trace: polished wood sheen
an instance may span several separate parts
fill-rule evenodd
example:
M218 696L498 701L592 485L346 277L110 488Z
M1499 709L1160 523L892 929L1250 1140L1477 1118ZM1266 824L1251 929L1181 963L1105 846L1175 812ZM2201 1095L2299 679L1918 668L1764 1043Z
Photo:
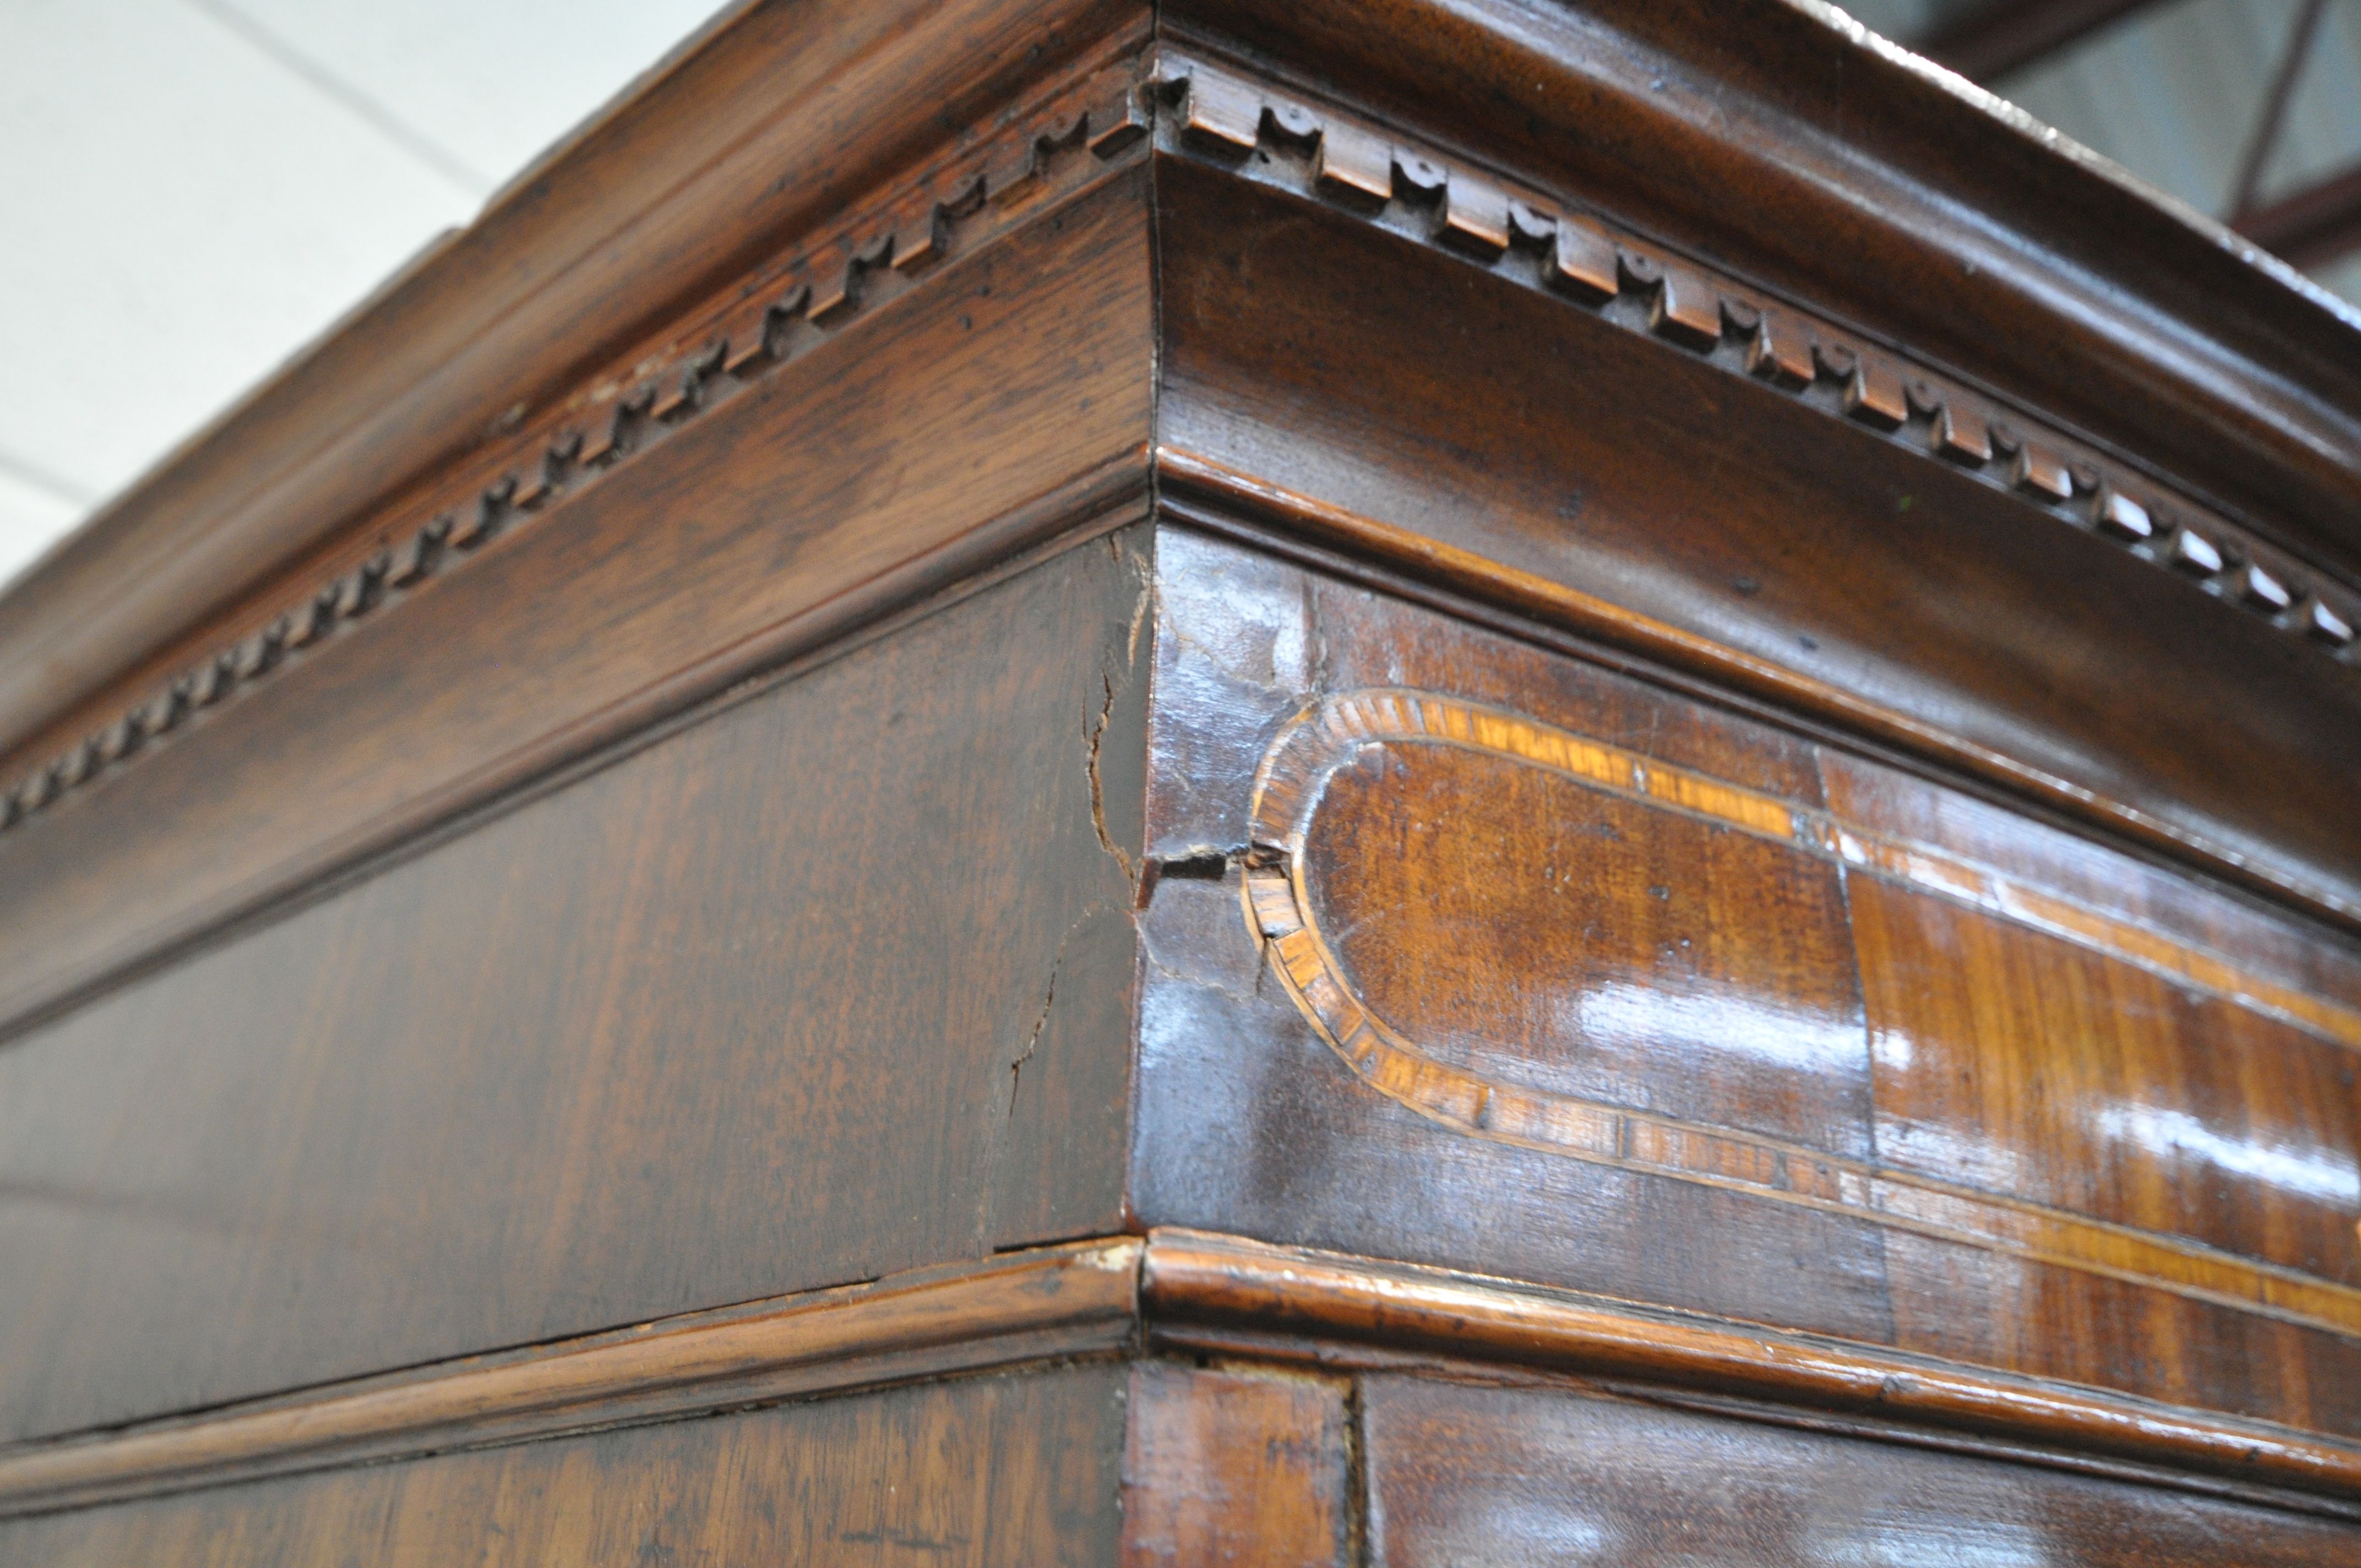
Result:
M2035 831L2005 871L1911 834L1907 817L1993 821L1920 779L1214 542L1169 532L1159 545L1159 696L1151 716L1150 855L1194 866L1203 846L1224 846L1218 879L1162 877L1152 891L1134 1200L1148 1218L1554 1281L2360 1435L2361 1131L2352 1117L2361 997L2350 955L2301 942L2299 929L2117 857L2109 874L2052 874L2057 838ZM1894 948L1897 908L1952 936L1935 952Z
M2349 1562L2352 1533L2340 1526L2213 1499L2155 1497L2121 1484L1922 1453L1545 1388L1482 1387L1399 1376L1367 1378L1362 1395L1370 1493L1370 1563L1392 1568L1450 1564L1703 1564L1782 1568L1892 1562L2071 1563L2098 1565L2322 1565Z
M1136 541L1093 539L1018 578L733 701L685 729L0 1048L0 1400L10 1438L60 1432L795 1290L1119 1225L1131 884L1102 831L1129 838L1141 702L1128 627L1146 590ZM913 834L942 847L917 875L880 880L871 846ZM1004 655L1018 641L1046 651L1019 663ZM895 961L889 935L930 960Z
M1155 1562L1216 1556L1324 1562L1363 1538L1355 1373L1417 1366L1485 1381L1572 1374L1770 1420L1806 1424L2337 1518L2361 1519L2361 1450L2272 1427L2091 1390L1567 1291L1196 1232L1154 1231L1147 1239L1032 1250L459 1362L108 1434L0 1450L0 1515L40 1514L240 1483L710 1413L883 1384L1137 1347L1140 1340L1197 1359L1140 1365L1129 1387L1124 1477L1126 1553Z
M1423 1353L1487 1376L1505 1368L1597 1374L1651 1385L1719 1390L1855 1418L1890 1417L1926 1429L1989 1435L2014 1442L2018 1458L2055 1464L2102 1454L2169 1465L2180 1474L2246 1479L2329 1497L2361 1497L2361 1445L2068 1384L1965 1369L1941 1361L1691 1314L1637 1309L1625 1300L1177 1229L1155 1231L1142 1262L1142 1295L1162 1341L1183 1348L1310 1358L1323 1364L1397 1364Z
M755 1L736 5L0 598L0 1561L71 1563L1241 1563L2328 1564L2361 1556L2361 334L2268 258L1818 7L1771 0Z
M1307 1376L1292 1369L1215 1370L1149 1362L1135 1370L1129 1395L1122 1563L1128 1568L1180 1568L1185 1564L1254 1564L1260 1568L1342 1568L1351 1561L1354 1519L1345 1382Z
M1160 441L1394 527L1573 587L1829 686L1877 694L1881 706L1949 734L1952 751L1997 753L2084 796L2098 795L2233 870L2361 912L2361 858L2341 804L2361 758L2361 687L2338 661L2288 656L2307 650L2167 569L2118 573L2120 550L2091 528L2064 527L2024 500L1765 387L1611 326L1585 310L1323 206L1189 165L1160 171L1159 233L1171 239ZM2306 689L2301 717L2245 699L2254 685ZM1428 351L1438 300L1455 302L1451 353ZM2028 679L2023 649L2030 641L2070 679ZM1944 547L1960 535L1981 542L1972 554ZM2264 753L2285 763L2258 773L2250 760ZM1332 283L1356 280L1348 309Z

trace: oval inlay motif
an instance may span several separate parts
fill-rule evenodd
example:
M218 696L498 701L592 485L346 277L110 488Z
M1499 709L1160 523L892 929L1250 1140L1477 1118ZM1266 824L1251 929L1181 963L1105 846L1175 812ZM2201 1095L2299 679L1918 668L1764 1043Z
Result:
M1867 1035L1838 867L1787 844L1584 785L1561 774L1455 746L1367 746L1330 775L1310 824L1303 856L1310 904L1363 1005L1418 1044L1421 1053L1495 1083L1644 1108L1856 1156L1871 1154Z
M1431 692L1369 690L1333 696L1299 715L1272 744L1256 776L1244 901L1247 923L1305 1017L1364 1082L1425 1118L1472 1136L1823 1209L2348 1333L2361 1332L2361 1290L2193 1242L1877 1165L1859 1131L1868 1119L1823 1089L1802 1054L1861 1048L1858 1003L1828 943L1847 939L1838 871L1897 883L2052 935L2348 1047L2361 1047L2361 1013L2340 1001L2299 991L2181 938L2122 920L1953 855L1520 716ZM1601 850L1577 866L1550 863L1587 836ZM1711 1074L1713 1093L1685 1103L1682 1080ZM1520 860L1509 846L1548 847L1542 865ZM1719 906L1721 878L1748 895ZM1516 831L1548 812L1549 832Z

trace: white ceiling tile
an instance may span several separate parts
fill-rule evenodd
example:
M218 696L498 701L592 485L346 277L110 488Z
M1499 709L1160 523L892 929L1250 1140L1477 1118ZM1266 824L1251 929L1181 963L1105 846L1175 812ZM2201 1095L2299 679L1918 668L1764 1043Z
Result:
M2361 301L2361 252L2356 252L2337 262L2317 269L2312 274L2313 279L2323 287L2350 300Z
M1914 40L1922 40L1938 20L1942 13L1937 0L1843 0L1840 7L1867 27L1886 38L1911 47Z
M2147 12L2098 36L2092 43L2004 81L2000 91L2028 112L2203 211L2218 213L2233 178L2271 67L2272 21L2283 0L2187 0Z
M11 241L0 254L0 362L19 372L0 384L0 442L19 459L93 499L119 490L319 334L445 227L468 220L484 194L594 112L709 16L713 0L0 0L0 200ZM16 477L0 501L0 573L12 571L88 509Z
M176 0L9 0L0 11L0 203L19 240L6 247L0 311L0 435L13 453L94 493L115 490L338 315L442 227L470 215L472 197L211 19Z
M388 108L497 186L708 19L718 0L209 0L203 5L234 11Z
M2291 31L2300 0L2180 0L2146 12L2095 37L2091 43L2001 82L1999 91L2030 113L2202 210L2224 216L2269 85ZM2361 160L2361 5L2327 6L2305 71L2291 97L2279 141L2264 169L2263 198Z
M2290 98L2283 147L2270 163L2265 183L2267 197L2361 163L2361 5L2348 1L2325 7L2310 60Z

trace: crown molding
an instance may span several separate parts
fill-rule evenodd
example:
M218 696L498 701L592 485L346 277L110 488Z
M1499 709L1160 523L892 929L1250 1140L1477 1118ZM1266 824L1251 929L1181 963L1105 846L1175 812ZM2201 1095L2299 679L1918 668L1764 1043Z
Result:
M1170 49L1160 52L1153 81L1174 107L1158 121L1161 148L1313 200L1589 310L1600 319L1795 396L1808 407L1879 433L1917 455L1964 472L2055 519L2116 542L2128 556L2240 608L2332 658L2351 662L2361 620L2361 593L2189 494L2157 480L2021 402L1968 384L1900 345L1872 339L1827 313L1774 295L1594 213L1410 140L1385 126Z
M1926 364L2034 406L2347 585L2361 584L2361 326L2245 243L2175 207L2007 106L1847 24L1831 9L1775 0L1314 0L1279 8L1240 0L1169 0L1159 17L1171 40L1226 56L1297 92L1350 103L1440 153L1500 170L1644 225L1649 236L1795 301L1841 299L1859 332L1911 346Z
M398 605L435 578L461 568L492 543L825 343L872 309L895 300L950 257L977 249L1136 158L1148 137L1147 106L1137 89L1139 61L1126 59L1062 83L1016 111L996 114L955 138L916 179L870 196L856 215L840 219L664 326L659 343L635 345L582 375L567 394L373 525L365 553L240 623L239 630L131 698L97 728L0 784L0 834L30 826L56 806L118 773L210 710L302 661L340 632Z
M510 438L588 375L708 293L903 178L943 146L947 127L996 126L994 115L1098 58L1145 40L1150 16L1137 0L774 0L743 7L656 70L499 194L467 229L438 242L363 305L55 548L0 599L0 752L23 751L105 688L423 479Z
M503 193L473 229L431 256L0 601L0 747L18 759L0 779L0 835L12 837L201 725L204 716L420 591L905 290L938 258L1018 225L1155 138L1160 151L1316 201L1911 451L2070 528L2114 540L2127 570L2152 571L2276 630L2293 657L2355 669L2361 601L2338 531L2313 537L2214 501L2180 466L2209 463L2222 444L2103 439L2035 394L2083 365L2206 397L2260 394L2279 376L2328 388L2357 334L2252 266L2223 287L2219 318L2174 318L2125 350L2084 319L2106 302L2073 292L2090 279L2050 256L2128 193L1928 79L1778 0L1743 0L1732 21L1498 0L1389 0L1347 29L1334 0L1278 16L1182 0L1162 20L1183 41L1221 30L1222 60L1178 43L1146 55L1149 18L1112 0L1064 0L1054 9L969 0L937 13L906 5L793 22L768 5L737 14ZM2041 241L2018 259L2044 280L1996 301L1968 228L1925 222L1924 203L1985 189L1916 143L1905 109L2040 177L1992 209ZM1833 182L1821 93L1839 68L1863 72L1854 190ZM2284 358L2210 380L2191 356L2163 364L2176 333L2235 330ZM1890 298L1908 267L1949 266L1929 341L1895 334ZM2346 904L2198 844L2217 868L2352 918ZM1752 27L1772 57L1809 65L1800 84L1772 83L1730 52ZM1708 70L1726 71L1731 121L1708 137L1691 90ZM1906 175L1921 205L1852 211ZM1796 227L1819 236L1806 266L1770 240ZM1951 315L1981 323L1971 374ZM2361 474L2361 414L2341 412L2357 437L2337 461ZM2037 791L2081 810L2074 786L2040 778ZM2045 377L1993 378L2037 350ZM2299 418L2276 429L2309 440L2336 433ZM1882 224L1859 257L1835 241ZM1333 79L1352 88L1348 108L1315 86ZM1970 763L2021 785L2002 757ZM2128 826L2187 850L2188 834Z
M981 127L917 181L728 291L725 302L673 324L658 351L599 367L525 432L500 444L489 478L469 477L415 507L425 518L137 697L108 722L0 785L0 832L27 822L338 630L467 559L483 544L816 344L958 249L971 248L1158 131L1162 149L1315 200L1586 309L1602 320L1761 383L1976 478L2061 522L2114 540L2133 559L2247 612L2332 659L2354 662L2361 594L2042 417L1800 304L1777 297L1609 220L1348 114L1172 49L1101 70L997 127Z

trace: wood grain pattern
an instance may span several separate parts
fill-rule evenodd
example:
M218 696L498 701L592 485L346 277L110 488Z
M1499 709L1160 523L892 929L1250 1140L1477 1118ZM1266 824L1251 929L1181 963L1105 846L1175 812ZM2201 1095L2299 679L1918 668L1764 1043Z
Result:
M2322 1565L2349 1562L2361 1539L2355 1525L2007 1464L1955 1458L1551 1389L1474 1387L1407 1376L1371 1376L1362 1385L1370 1480L1371 1563L1388 1568L1453 1564L1741 1565L1769 1568L1914 1563L2243 1565Z
M1143 177L1136 170L934 274L922 288L692 422L474 564L424 586L399 614L367 620L208 718L206 726L23 832L0 836L0 877L41 895L0 903L0 1019L52 1004L122 968L746 677L1116 506L1145 483L1149 262Z
M2361 341L2295 290L1817 11L1697 0L756 0L688 49L0 602L0 1559L71 1562L1707 1563L2344 1561L2361 1508Z
M86 1440L0 1449L0 1517L39 1512L626 1424L640 1424L862 1387L1122 1347L1135 1332L1139 1243L1122 1239L1011 1254L995 1260L934 1267L870 1284L642 1325L631 1331L391 1377L370 1385Z
M1930 791L1915 776L1834 747L1822 747L1817 761L1824 797L1832 812L1876 832L1937 849L1949 857L2050 890L2077 905L2111 911L2131 927L2158 932L2182 947L2238 955L2241 965L2291 989L2332 995L2361 996L2361 953L2352 943L2321 939L2303 925L2163 865L2128 856L1998 802L1955 791Z
M1974 916L1873 878L1852 882L1852 925L1861 943L1878 1082L1878 1147L1885 1162L2152 1230L2180 1234L2350 1285L2361 1284L2361 1060L2265 1014L2048 938Z
M1159 669L1151 737L1150 894L1134 1205L1148 1218L1565 1283L2348 1432L2361 1308L2354 1265L2356 992L2350 962L2304 927L2047 828L2008 856L2007 815L1990 806L1907 807L1938 786L1235 549L1169 532L1159 552ZM1918 952L1879 926L1890 907L1923 908L1949 944ZM1831 777L1877 821L1854 821L1820 787Z
M2294 1142L2249 1129L2234 1135L2191 1113L2092 1096L2061 1096L2076 1122L2037 1148L1941 1106L1916 1106L1883 1078L1876 1125L1879 1161L1834 1154L1856 1129L1820 1141L1765 1139L1714 1122L1761 1123L1808 1094L1861 1091L1856 1032L1782 1017L1776 984L1734 985L1725 996L1607 980L1553 1001L1547 966L1509 978L1453 969L1420 976L1424 985L1460 1003L1502 993L1511 1016L1485 1020L1489 1040L1516 1039L1519 1011L1543 1014L1520 1050L1438 1051L1391 1026L1304 911L1308 905L1279 875L1246 878L1248 925L1269 942L1271 969L1325 1040L1373 1089L1430 1120L1469 1135L1828 1210L2331 1331L2361 1332L2361 1290L2316 1278L2333 1256L2347 1275L2354 1140ZM2186 1222L2199 1200L2174 1188L2157 1194L2156 1157L2184 1153L2192 1169L2165 1175L2236 1180L2238 1205L2260 1216L2229 1231ZM1978 1083L1974 1069L1916 1060L1911 1034L1896 1028L1883 1036L1884 1061L1919 1067L1938 1082ZM1767 1085L1699 1081L1724 1056L1771 1057ZM2115 1183L2150 1189L2145 1206L2065 1188ZM1677 983L1693 964L1682 938L1657 949ZM1364 946L1385 938L1385 922L1350 914ZM2234 1250L2288 1259L2279 1268L2254 1266ZM1589 1094L1555 1086L1584 1076L1604 1080ZM2006 1106L2011 1088L2004 1069L1989 1091ZM2052 1185L2025 1179L2044 1153ZM1689 1119L1627 1106L1686 1105ZM1414 905L1449 929L1455 911ZM2301 1248L2271 1245L2285 1229L2299 1230ZM2038 1041L2076 1036L2056 1026L2029 1034ZM2012 1203L1994 1194L2047 1197L2048 1202ZM2220 1252L2182 1245L2183 1234L2212 1242ZM2144 1139L2128 1160L2113 1146Z
M1254 775L1272 740L1312 694L1389 679L1447 685L1466 700L1521 707L1568 728L1652 747L1656 756L1758 789L1809 798L1818 786L1808 745L1741 743L1712 710L1596 671L1180 529L1159 534L1156 692L1150 720L1148 854L1163 866L1141 918L1143 969L1130 1202L1148 1224L1185 1224L1349 1252L1501 1272L1707 1311L1814 1326L1874 1343L1891 1336L1879 1228L1863 1221L1465 1135L1430 1123L1372 1091L1318 1037L1245 929L1231 856L1249 849ZM1683 1084L1669 1092L1709 1097L1710 1088Z
M306 583L277 614L232 612L240 632L130 700L128 710L0 789L0 832L27 825L75 791L98 784L180 732L184 723L285 668L287 660L465 562L563 496L570 496L783 365L815 350L862 312L898 296L916 274L986 243L1090 182L1104 162L1137 146L1142 132L1133 67L1119 63L1021 113L996 113L988 126L961 137L955 155L933 161L912 188L895 191L787 260L769 262L711 305L582 378L582 387L511 441L513 467L482 455L437 478L412 523L379 517L368 531L399 542L362 546L328 581ZM1022 151L1020 192L999 172L1012 148ZM136 685L136 670L112 685Z
M2331 1043L2361 1051L2361 1004L2283 982L2199 943L2128 920L2025 879L1991 870L1924 844L1874 832L1861 824L1606 743L1437 693L1376 689L1335 694L1298 716L1273 743L1257 773L1252 841L1301 858L1309 848L1310 819L1344 768L1371 761L1371 747L1405 744L1477 752L1556 775L1610 798L1618 797L1839 864L1856 876L1911 888L2106 955L2174 983L2284 1021ZM1709 857L1693 845L1639 851L1695 866ZM1613 844L1634 836L1609 823L1576 830ZM1790 967L1775 957L1732 960L1755 973ZM1330 858L1329 870L1350 873L1343 858Z
M1308 94L1358 104L1379 120L1477 155L1490 168L1643 222L1652 235L1741 267L1764 289L1799 301L1843 300L1847 318L1991 387L2007 389L2265 524L2283 542L2354 578L2361 499L2361 399L2353 332L2248 244L2174 213L2016 121L1822 13L1757 0L1729 5L1612 0L1547 9L1476 0L1326 0L1277 9L1244 0L1177 0L1162 13L1171 32L1213 42L1226 57L1273 62Z
M1153 1230L1142 1266L1145 1306L1160 1321L1237 1327L1466 1358L1474 1362L1609 1375L1655 1384L1703 1387L1807 1408L1891 1417L1903 1421L2024 1439L2066 1451L2107 1454L2351 1498L2361 1496L2361 1447L2289 1429L2067 1384L1983 1372L1898 1352L1643 1308L1623 1301L1470 1275L1268 1245L1174 1228Z
M1580 1372L1651 1398L1692 1388L1752 1398L1754 1418L1810 1424L1823 1416L1887 1440L2006 1452L2018 1462L2087 1474L2135 1474L2180 1491L2292 1504L2306 1497L2361 1497L2361 1461L2351 1448L2271 1426L1896 1353L1501 1280L1165 1229L1138 1241L1075 1245L679 1320L280 1400L84 1442L26 1448L0 1462L9 1512L80 1508L82 1520L171 1517L135 1498L205 1488L191 1508L225 1531L269 1523L292 1491L258 1480L322 1470L315 1496L351 1491L356 1460L398 1461L375 1472L430 1474L409 1455L527 1439L542 1453L566 1453L569 1431L648 1421L887 1381L1117 1347L1142 1319L1159 1344L1227 1358L1211 1368L1150 1360L1129 1373L1124 1479L1126 1561L1328 1563L1350 1559L1361 1527L1346 1377L1356 1368L1433 1365L1464 1379Z
M10 1438L66 1431L1119 1228L1133 945L1127 863L1106 847L1137 844L1143 688L1133 630L1147 589L1136 540L1096 538L915 624L761 689L629 756L18 1038L0 1053L0 1417Z
M1116 1554L1125 1371L1103 1364L1043 1373L969 1378L768 1410L295 1477L111 1508L0 1522L0 1558L63 1568L174 1567L235 1563L258 1568L315 1568L363 1560L394 1568L445 1568L449 1563L621 1568L651 1563L821 1563L853 1565L958 1564L986 1568L1108 1563Z
M2318 1332L2249 1311L2231 1311L2191 1294L2169 1292L2086 1268L2066 1269L2018 1254L1898 1228L1887 1234L1885 1250L1894 1344L1912 1352L2093 1387L2125 1389L2167 1404L2209 1409L2350 1440L2361 1432L2361 1378L2356 1378L2353 1335Z
M1159 238L1165 258L1159 446L1372 525L1327 542L1419 577L1483 562L1512 581L1455 584L1567 621L1572 612L1516 591L1534 581L1732 652L1717 662L1741 680L1763 665L1803 678L1793 685L1849 694L1840 722L1859 724L1863 706L1894 714L1872 730L1946 764L1974 766L2056 803L2350 920L2361 907L2361 865L2337 783L2361 770L2361 683L2254 616L2122 554L2123 547L1847 420L1835 421L1733 366L1724 369L1345 212L1173 158L1159 171ZM1630 641L1609 617L1587 617L1576 630L1657 657L1661 638ZM1272 508L1282 530L1318 527L1300 508ZM1452 352L1427 350L1435 324L1448 320Z
M2333 656L2354 641L2292 609L2300 598L2345 627L2361 603L2345 583L2294 565L2294 558L2191 497L2162 490L2080 439L2054 430L2022 407L2004 407L1953 378L1781 301L1775 307L1747 285L1530 190L1503 192L1491 176L1372 123L1353 124L1334 109L1314 107L1279 87L1166 48L1157 58L1157 79L1181 100L1180 130L1164 138L1172 152L1202 154L1259 182L1300 194L1324 193L1318 144L1334 127L1383 174L1356 187L1345 207L1393 233L1424 239L1529 287L1569 293L1591 307L1623 302L1603 319L1711 356L1730 369L1796 393L1822 411L1891 433L1904 448L1982 475L1993 486L2122 543L2144 565L2174 570ZM1214 117L1237 128L1234 138L1196 134L1199 99L1219 103ZM1569 245L1556 243L1561 225L1570 227Z
M2224 848L2058 777L1847 690L1547 578L1324 501L1187 449L1164 445L1157 453L1163 510L1178 522L1323 566L1367 574L1366 561L1393 562L1414 576L1377 569L1398 590L1528 634L1574 634L1586 655L1657 676L1705 675L1725 699L1765 701L1793 718L1834 723L1846 733L1949 762L2042 806L2087 817L2129 839L2191 857L2220 876L2337 912L2336 899L2239 864ZM2005 864L2028 849L2017 840L2039 839L2043 865L2076 864L2075 838L2004 813L2010 830L1977 834L1965 818L1977 805L1965 795L1941 797L1945 809L1928 813L1929 797L1911 784L1894 792L1876 780L1905 774L1833 753L1822 760L1837 784L1857 789L1865 813L1889 812L1971 834L1980 856ZM2306 974L2323 963L2348 981L2361 971L2339 948L2286 936L2267 919L2240 926L2241 939L2259 942ZM2186 879L2139 878L2142 894L2167 927L2185 918L2188 901L2170 893ZM2208 911L2195 928L2209 929L2225 916L2222 901L2199 899Z
M1287 865L1247 874L1244 884L1256 933L1272 942L1273 966L1355 1060L1359 1014L1396 1048L1488 1087L1477 1126L1508 1133L1520 1124L1510 1102L1525 1088L1561 1102L1622 1103L1861 1157L1870 1152L1869 1084L1859 997L1838 869L1768 839L1586 786L1538 759L1491 748L1542 737L1530 725L1427 694L1361 692L1334 696L1275 745L1255 822L1255 842L1290 848ZM1325 757L1298 738L1334 726L1352 738ZM1534 864L1531 824L1553 823L1549 850ZM1397 738L1395 723L1435 727ZM1647 775L1651 784L1683 777L1668 770Z
M575 375L658 329L668 316L900 176L939 146L947 130L973 125L1146 25L1131 0L964 0L959 5L829 1L741 5L501 190L467 230L433 247L377 292L342 329L274 376L170 465L134 488L0 607L0 746L21 743L34 728L355 521L375 503L467 456L522 403L529 412L569 390Z
M1193 1568L1202 1564L1235 1564L1241 1568L1342 1568L1349 1563L1355 1508L1348 1475L1346 1387L1343 1380L1249 1367L1206 1369L1151 1361L1134 1365L1125 1461L1123 1563L1129 1568Z

